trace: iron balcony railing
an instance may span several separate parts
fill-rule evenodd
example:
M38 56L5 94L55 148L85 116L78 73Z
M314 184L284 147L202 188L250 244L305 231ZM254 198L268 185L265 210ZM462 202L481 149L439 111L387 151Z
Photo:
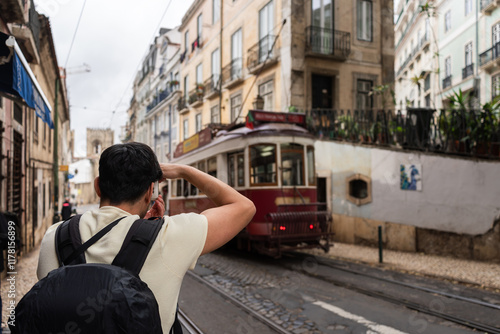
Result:
M346 59L350 53L351 47L350 33L341 31L328 29L320 27L310 26L306 28L307 39L306 42L306 50L309 52L335 56L342 59Z
M153 109L160 103L164 100L168 98L174 91L172 88L166 88L166 89L162 91L154 97L152 102L147 106L146 111L147 113L151 111Z
M276 36L272 35L267 35L261 39L258 43L251 47L248 51L247 68L253 68L265 62L276 58L278 54L276 51L280 47L276 44L277 42Z
M191 104L198 102L202 102L205 92L205 88L203 84L197 84L195 88L189 92L189 99L188 103Z
M479 62L480 66L482 66L488 63L493 60L497 59L500 55L500 42L498 42L489 49L479 55Z
M306 110L308 130L316 137L326 140L340 141L383 146L391 146L403 149L418 150L437 153L480 157L500 160L500 110L470 110L462 109L440 110L417 108L409 108L406 112L387 110L369 110L349 111L325 109Z
M467 65L466 66L466 67L462 69L462 79L464 79L468 78L468 77L473 75L474 69L474 63L471 64Z
M220 92L220 82L221 76L218 74L212 74L212 76L206 80L205 80L204 84L205 88L205 92L208 96L209 95Z
M442 80L442 85L443 89L444 89L451 86L452 82L452 75L450 75L446 77Z
M226 65L222 70L223 84L242 78L242 72L243 66L242 58L236 58L232 60L230 64Z
M177 110L180 111L187 108L186 98L184 97L182 97L178 99L178 106Z

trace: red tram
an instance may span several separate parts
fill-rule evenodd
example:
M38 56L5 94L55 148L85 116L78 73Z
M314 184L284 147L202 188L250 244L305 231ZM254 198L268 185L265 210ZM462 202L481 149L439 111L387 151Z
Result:
M305 116L301 114L250 111L247 126L242 125L223 130L208 127L178 145L172 162L191 165L225 182L253 201L257 209L255 216L248 226L236 238L239 248L256 251L273 256L280 256L283 249L311 248L319 247L328 250L332 219L331 213L327 211L325 203L317 203L317 189L315 171L313 138L305 128ZM200 212L213 206L212 202L198 189L184 180L173 180L168 197L168 206L169 214L173 215L184 212Z

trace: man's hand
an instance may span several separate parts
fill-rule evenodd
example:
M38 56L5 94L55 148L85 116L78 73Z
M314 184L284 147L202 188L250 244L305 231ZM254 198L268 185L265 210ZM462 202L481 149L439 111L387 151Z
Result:
M151 209L147 212L144 218L144 219L148 219L152 217L163 217L165 213L165 205L161 195L159 195Z

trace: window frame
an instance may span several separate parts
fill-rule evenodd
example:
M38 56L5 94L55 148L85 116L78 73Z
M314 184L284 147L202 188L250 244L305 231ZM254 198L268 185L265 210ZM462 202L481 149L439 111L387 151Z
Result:
M451 10L449 10L445 13L444 18L444 25L445 33L451 30Z
M307 183L305 177L305 172L306 164L304 152L305 148L305 145L298 143L290 142L286 142L284 143L280 143L280 165L278 169L281 170L280 176L281 180L282 187L303 187L307 186ZM293 146L294 145L300 146L301 148L300 152L302 165L301 170L301 174L302 184L295 184L285 185L284 183L284 179L283 172L284 174L283 165L283 145ZM293 150L294 153L298 153L299 151L297 147L297 150Z

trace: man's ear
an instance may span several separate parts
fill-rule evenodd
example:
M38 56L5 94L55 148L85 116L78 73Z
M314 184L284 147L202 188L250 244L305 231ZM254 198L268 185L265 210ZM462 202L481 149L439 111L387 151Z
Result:
M154 182L153 182L147 192L146 191L145 201L146 203L147 201L148 205L151 200L154 189Z
M101 193L99 185L99 177L96 177L94 180L94 188L99 198L101 197Z

